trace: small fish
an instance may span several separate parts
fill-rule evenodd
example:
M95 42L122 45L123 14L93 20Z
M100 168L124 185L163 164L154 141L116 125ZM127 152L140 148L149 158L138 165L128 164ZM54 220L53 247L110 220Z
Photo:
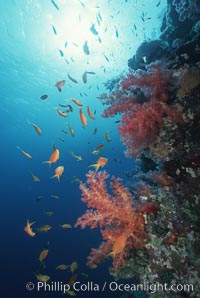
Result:
M159 1L156 5L157 8L160 4L162 2L160 1Z
M110 143L111 139L108 134L108 132L105 133L105 138L108 143L109 141Z
M104 54L103 55L107 61L108 63L110 61L108 57Z
M86 55L89 55L90 53L89 48L86 40L83 46L83 50Z
M79 1L83 8L84 6L85 8L85 4L81 1L79 0Z
M38 135L42 135L42 131L37 125L33 123L28 120L27 119L27 123L33 126Z
M96 29L95 30L95 25L93 23L90 28L90 30L94 35L98 35L98 33Z
M79 45L73 42L72 44L76 47L79 47Z
M49 225L44 225L38 228L37 229L38 232L46 232L52 229L53 228Z
M83 272L83 273L80 274L86 278L88 278L88 274L87 274Z
M64 86L66 81L64 80L60 80L62 81L58 81L55 85L57 88L60 93L62 90L63 85Z
M56 35L57 35L57 31L54 25L50 25L52 26L53 33Z
M91 71L87 71L87 74L94 75L97 73Z
M118 30L116 26L115 29L115 33L117 39L119 36Z
M64 139L59 137L58 139L62 142L66 142L65 141Z
M63 264L59 265L55 268L58 270L66 270L67 269L67 265Z
M72 127L70 125L69 127L70 133L73 138L75 134L75 133Z
M72 152L71 151L72 156L78 161L80 161L84 159L80 156L76 155Z
M59 106L65 108L69 106L66 104L59 104Z
M82 110L82 108L80 108L79 113L80 119L84 127L85 126L86 128L87 124L87 119L85 115Z
M68 44L67 40L64 44L64 47L67 48Z
M94 150L91 152L93 155L97 155L100 154L100 151L98 150Z
M82 79L85 84L87 83L87 72L85 71L82 76Z
M70 105L68 105L68 107L71 113L72 111L73 113L73 107Z
M56 163L58 160L60 156L60 153L58 149L57 150L55 143L53 146L53 152L50 157L48 161L44 161L43 163L48 163L50 166L52 163Z
M88 105L87 109L87 113L89 117L93 120L95 119L95 117L93 113L91 111Z
M17 148L26 158L31 159L32 159L32 156L28 153L23 150L18 146L16 146Z
M88 167L94 167L95 169L95 174L101 166L102 167L103 167L107 164L108 158L103 157L99 157L99 159L98 159L96 164L93 164Z
M31 226L37 222L34 222L30 223L28 219L27 222L27 223L24 229L24 230L30 237L34 237L36 234L36 233L32 231Z
M38 281L45 283L49 280L50 280L50 276L46 275L39 274L35 274L36 277Z
M70 224L63 224L59 226L62 227L64 229L71 229L72 227L72 225Z
M45 250L42 250L39 256L39 258L38 258L41 263L42 263L47 256L48 254L48 249L43 249Z
M60 183L60 177L63 175L64 171L64 166L58 166L55 170L55 175L54 175L50 178L57 178Z
M68 73L68 78L74 83L78 84L78 82L75 78L71 77Z
M111 253L108 255L110 255L114 258L115 258L117 254L121 253L123 251L126 244L127 236L123 234L119 236L116 240L113 245L113 249Z
M73 104L74 102L77 106L82 107L82 103L78 100L73 98L69 98L69 100L73 101Z
M51 195L51 199L52 198L57 200L61 198L57 195Z
M98 36L98 41L101 45L102 41L101 38Z
M66 134L68 134L68 132L67 131L62 129L61 131Z
M35 182L40 182L40 181L39 177L36 176L32 173L31 172L32 180Z
M48 95L45 94L41 96L40 99L44 100L48 98Z
M97 150L102 149L105 145L104 144L100 144L94 149Z
M64 57L64 52L62 50L58 49L59 53L61 57Z
M68 114L65 112L60 111L58 108L56 110L57 114L61 116L62 117L66 117L64 118L68 117Z
M38 196L36 199L37 202L42 200L43 198L44 200L44 196Z
M66 58L65 61L67 64L70 64L68 60Z
M80 184L83 182L76 176L73 176L71 179L72 182L76 182Z
M115 123L120 123L122 121L120 120L116 120Z
M45 214L45 215L49 216L49 217L54 215L54 212L50 211L46 211Z
M70 267L71 272L74 273L77 269L78 267L78 263L76 262L72 262L71 266Z
M93 132L94 136L96 134L98 129L96 127Z
M59 7L54 0L51 0L51 2L56 9L59 10L60 10Z

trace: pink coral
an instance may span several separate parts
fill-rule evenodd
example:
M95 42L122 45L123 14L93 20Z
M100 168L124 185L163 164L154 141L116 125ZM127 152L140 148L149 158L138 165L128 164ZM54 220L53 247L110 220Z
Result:
M124 187L121 180L114 177L112 177L110 184L113 193L111 196L107 190L107 186L105 181L109 176L105 171L99 172L96 175L93 171L89 171L87 175L87 180L86 184L81 183L80 187L82 194L82 201L87 203L88 210L76 222L75 227L80 226L83 230L87 225L92 228L100 227L100 230L103 237L103 242L98 249L92 249L90 256L88 258L88 267L100 263L103 259L107 258L109 254L112 254L114 245L119 238L123 235L125 240L124 244L118 252L113 256L113 266L116 271L121 266L125 265L127 256L129 255L131 249L136 248L143 248L146 235L144 228L144 219L142 213L138 212L137 209L132 207L133 199L127 188Z
M122 113L122 123L119 127L119 132L122 136L123 141L127 147L126 156L134 157L146 147L152 144L156 139L164 122L165 117L168 116L172 122L178 122L182 120L182 116L177 106L170 106L168 103L169 98L168 87L169 89L168 83L171 77L171 72L163 68L160 63L150 64L146 72L141 70L134 73L130 73L127 77L123 78L121 82L121 88L120 92L114 92L115 101L113 100L113 96L111 92L112 101L110 102L111 106L104 110L102 117L108 117L118 113Z

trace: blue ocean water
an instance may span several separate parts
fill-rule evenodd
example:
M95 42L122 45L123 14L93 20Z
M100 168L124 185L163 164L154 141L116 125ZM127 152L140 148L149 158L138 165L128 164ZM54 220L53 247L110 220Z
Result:
M98 230L74 228L67 230L61 229L59 225L65 223L75 224L77 218L83 214L86 207L81 201L81 194L78 183L72 181L73 175L84 181L89 165L95 163L99 156L90 154L98 144L105 144L100 155L109 159L105 169L109 174L121 178L126 182L132 182L131 178L127 178L126 173L134 167L134 160L124 157L125 147L120 140L116 122L120 118L102 119L101 114L104 108L97 98L105 89L104 83L127 71L127 61L135 52L139 44L144 40L155 39L159 36L159 30L166 3L162 0L160 5L156 7L158 1L122 0L82 0L57 0L56 2L48 0L9 0L0 2L0 34L1 38L0 61L1 103L0 107L1 123L1 232L1 269L2 297L10 297L14 295L20 297L62 297L62 292L27 291L26 282L36 283L35 273L43 273L51 276L51 281L68 282L70 275L69 270L59 272L54 268L60 264L70 264L75 260L78 264L78 277L83 284L91 281L102 284L113 280L109 273L111 258L93 270L86 267L86 259L92 247L98 247L101 242L101 237ZM55 165L42 164L42 162L48 160L53 150L54 143L60 151L60 159L56 164L65 166L65 170L60 182L49 177L54 175ZM88 119L88 125L85 129L79 120L79 109L67 98L76 98L83 103L85 114L88 104L92 112L96 111L95 120ZM36 222L32 229L49 223L53 229L45 233L37 233L35 237L29 237L24 231L27 219ZM81 292L76 296L93 297L121 297L123 293L109 291L105 293L90 291L92 292ZM66 119L56 114L56 106L63 110L58 104L71 104L74 110ZM48 245L49 253L44 271L39 265L38 255ZM15 146L19 146L33 156L32 160L26 159ZM27 120L37 124L44 132L39 136ZM67 80L60 93L54 85L60 80ZM96 74L88 74L88 80L86 84L82 81L82 75L86 70ZM90 51L89 56L84 52L83 47L86 40ZM83 161L77 161L70 152L83 156ZM31 173L39 177L41 181L37 183L32 180ZM75 130L75 137L69 134L69 125ZM112 140L109 144L105 139L106 130ZM90 29L92 24L98 32L98 37ZM45 215L48 210L55 213L51 218ZM68 74L77 80L78 85L68 78ZM45 94L49 96L44 101L39 97ZM141 18L144 14L149 21L144 22ZM60 196L57 201L52 195ZM97 127L97 134L93 133ZM62 130L68 131L66 135ZM85 273L88 277L80 274Z

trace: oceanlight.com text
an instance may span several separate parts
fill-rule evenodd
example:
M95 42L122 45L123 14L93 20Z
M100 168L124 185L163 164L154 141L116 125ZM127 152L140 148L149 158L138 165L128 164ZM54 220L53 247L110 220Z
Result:
M39 292L59 292L66 293L70 291L79 292L95 292L99 291L104 292L102 291L108 290L113 292L117 291L124 292L130 292L144 291L153 294L157 292L172 292L176 293L184 291L185 292L193 292L194 288L192 284L174 284L170 285L166 283L162 284L158 283L152 283L146 282L142 284L126 283L121 283L114 281L112 282L96 283L89 281L87 283L83 283L78 281L72 285L65 283L57 281L53 281L49 283L45 282L39 282L35 283L29 282L26 284L26 288L29 292L35 290Z

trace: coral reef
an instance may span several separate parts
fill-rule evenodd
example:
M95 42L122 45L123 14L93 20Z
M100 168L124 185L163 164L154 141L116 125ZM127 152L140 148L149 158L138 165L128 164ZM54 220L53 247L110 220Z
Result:
M110 93L101 94L99 98L104 105L108 105L103 112L103 117L113 117L117 114L121 114L121 123L118 127L123 141L127 148L126 155L135 159L135 165L133 169L125 173L127 177L126 187L122 186L122 181L112 177L111 183L112 195L108 193L105 181L109 176L103 171L96 175L92 172L88 173L87 185L81 183L82 199L90 209L77 221L76 226L95 228L99 227L104 240L98 249L92 249L88 261L89 266L99 263L109 256L113 256L113 265L110 269L110 274L116 279L133 279L137 282L142 283L148 282L153 284L157 283L170 285L191 285L187 288L175 291L159 291L155 293L147 291L148 297L159 298L169 298L200 297L200 249L200 140L199 136L200 126L200 27L199 23L200 15L200 3L196 0L167 0L167 9L162 23L160 39L153 41L145 41L139 46L134 55L127 63L131 69L128 74L109 81L106 86ZM140 297L141 292L127 294L131 297Z

